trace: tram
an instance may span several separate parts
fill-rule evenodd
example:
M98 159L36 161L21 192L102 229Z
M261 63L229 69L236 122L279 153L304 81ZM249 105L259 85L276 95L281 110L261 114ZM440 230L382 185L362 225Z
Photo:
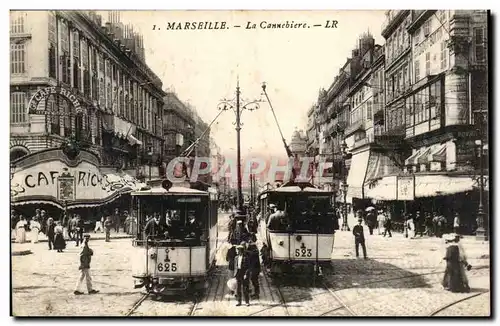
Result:
M132 261L132 275L135 280L135 288L145 288L148 292L161 296L178 291L184 291L195 294L204 291L209 275L215 266L218 231L217 232L217 193L213 188L206 186L193 186L188 184L172 186L169 181L165 181L161 186L143 189L132 193L133 203L137 210L138 228L133 243L134 253Z
M319 189L307 182L289 182L277 188L263 191L258 198L261 212L259 224L259 237L263 243L262 251L264 264L272 275L291 273L297 268L312 271L317 274L321 274L323 267L331 264L331 258L333 251L335 236L335 230L339 230L339 223L335 216L332 203L334 193Z

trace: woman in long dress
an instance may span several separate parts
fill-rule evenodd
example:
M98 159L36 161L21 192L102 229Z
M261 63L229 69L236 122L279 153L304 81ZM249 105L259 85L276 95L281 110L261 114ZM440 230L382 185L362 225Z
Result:
M26 228L28 223L22 214L19 217L19 220L16 225L16 242L19 243L25 243L26 241Z
M445 241L449 244L446 249L446 256L443 258L446 262L446 268L442 283L443 287L447 290L453 292L469 292L470 288L468 282L465 269L470 270L471 266L467 262L465 253L462 246L459 243L459 236L454 234L445 236Z
M38 220L39 219L35 217L30 223L31 235L30 233L31 242L34 243L38 243L39 239L39 233L41 229L41 225Z
M63 252L63 251L66 247L66 242L64 238L63 231L63 226L62 226L60 221L57 221L57 224L55 228L54 229L55 234L54 243L54 249L58 250L56 251L59 252Z

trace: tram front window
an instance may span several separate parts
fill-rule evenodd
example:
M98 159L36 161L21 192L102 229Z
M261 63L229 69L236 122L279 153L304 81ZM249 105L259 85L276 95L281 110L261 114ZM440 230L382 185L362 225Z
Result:
M305 199L295 200L290 203L291 216L293 216L291 223L294 230L307 231L305 232L332 233L333 231L333 219L334 215L329 203L330 203L329 198L323 198L319 199L315 198L303 198Z
M141 226L143 231L143 236L149 236L159 240L183 241L189 238L199 239L204 232L205 223L203 223L204 218L208 216L206 212L208 205L202 198L178 198L176 197L159 200L158 196L149 198L141 198L140 210L142 218ZM150 221L146 218L151 215Z

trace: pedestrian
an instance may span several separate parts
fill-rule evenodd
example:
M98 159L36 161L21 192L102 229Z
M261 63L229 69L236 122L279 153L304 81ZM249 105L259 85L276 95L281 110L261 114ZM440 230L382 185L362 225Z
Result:
M359 246L361 245L363 251L364 259L367 259L367 254L365 242L364 232L362 224L363 220L362 218L358 218L358 225L355 225L352 231L355 239L355 247L356 257L359 258Z
M90 235L85 233L84 240L84 245L80 254L80 267L79 265L80 275L74 293L76 295L80 295L84 294L80 289L84 280L86 281L87 290L89 294L95 294L99 292L99 291L92 288L92 279L89 271L90 269L91 258L93 255L93 250L89 248L88 242L89 244Z
M19 220L16 224L16 243L24 243L27 241L26 232L27 227L28 223L24 216L21 213L19 216Z
M73 214L72 217L69 222L69 230L68 228L69 239L74 241L76 236L76 227L77 223L76 214Z
M423 235L423 223L422 218L420 214L420 211L417 211L414 218L413 223L414 221L414 238L416 238L418 233L419 233L421 238Z
M54 241L54 249L58 252L63 252L64 249L66 249L66 242L64 238L63 229L62 223L58 220L54 229L55 234Z
M426 212L425 215L424 223L425 225L425 234L430 237L431 235L432 237L433 231L432 233L433 225L432 218L430 212Z
M105 240L106 242L110 242L110 234L113 224L113 220L112 222L111 216L108 215L104 223L105 235Z
M63 214L62 223L63 231L63 235L64 239L69 239L68 227L69 223L69 218L66 212L64 210Z
M242 220L237 220L235 230L234 230L232 243L237 244L248 241L249 235L249 233L244 224Z
M449 244L446 249L445 257L442 259L446 261L446 268L442 283L443 288L452 292L471 292L465 270L470 270L471 266L468 262L463 248L459 242L460 240L460 236L456 234L445 235L445 243Z
M455 234L460 235L460 218L458 213L457 211L454 215L454 219L453 226Z
M39 233L41 229L41 226L39 222L38 221L38 217L35 216L31 222L30 223L31 235L30 233L31 242L34 243L38 243L39 239Z
M124 233L128 233L128 228L130 221L129 215L127 210L125 210L123 214L123 223L122 221L123 229Z
M83 219L79 216L81 215L76 215L75 234L75 240L77 248L80 244L84 243L83 242L84 224L84 223Z
M382 212L383 211L379 211L379 213L377 216L378 232L378 235L382 235L383 233L384 225L384 221L385 217Z
M369 234L372 235L373 235L373 231L377 222L377 218L375 210L370 210L367 214L366 219L367 225L369 229ZM381 210L380 210L379 213L383 211Z
M54 244L55 232L55 226L53 218L51 218L51 217L47 219L46 236L47 234L49 250L52 250Z
M119 231L121 218L120 215L118 207L117 209L116 207L113 216L113 220L115 232L118 233Z
M257 240L255 234L250 235L247 252L248 250L249 262L250 279L254 292L251 297L254 299L259 299L260 295L259 276L261 271L260 254L256 242Z
M41 210L40 213L40 221L42 229L42 232L46 234L47 235L48 230L47 228L48 224L47 222L49 218L47 215L45 210Z
M236 297L238 302L235 306L241 306L242 296L244 297L245 302L247 306L250 306L249 289L249 277L250 275L248 254L245 252L245 248L246 244L244 242L237 246L237 254L235 258L235 276L237 283L237 290Z
M390 217L385 213L384 214L384 228L385 228L383 236L385 237L387 234L388 232L390 238L391 236L392 238L392 232L391 234L392 226L392 221Z
M102 234L104 228L103 224L104 220L104 215L102 215L99 220L96 221L95 227L94 229L94 233L97 233L99 230Z
M19 221L17 213L16 214L15 210L11 210L11 240L14 239L16 239L17 235L16 226L18 221Z

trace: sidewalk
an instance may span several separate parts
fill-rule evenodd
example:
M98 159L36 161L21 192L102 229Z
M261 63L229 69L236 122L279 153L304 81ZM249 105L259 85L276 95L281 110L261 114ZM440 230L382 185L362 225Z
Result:
M123 232L119 232L117 233L113 231L111 233L111 239L120 239L133 238L134 236ZM91 240L104 240L105 238L105 233L97 232L99 233L89 232L90 236L91 236ZM48 240L46 236L42 233L40 233L39 236L39 242L48 242ZM26 237L28 243L31 243L31 234L32 233L28 232ZM15 239L11 239L11 243L15 243ZM72 240L66 239L66 240L67 242Z

